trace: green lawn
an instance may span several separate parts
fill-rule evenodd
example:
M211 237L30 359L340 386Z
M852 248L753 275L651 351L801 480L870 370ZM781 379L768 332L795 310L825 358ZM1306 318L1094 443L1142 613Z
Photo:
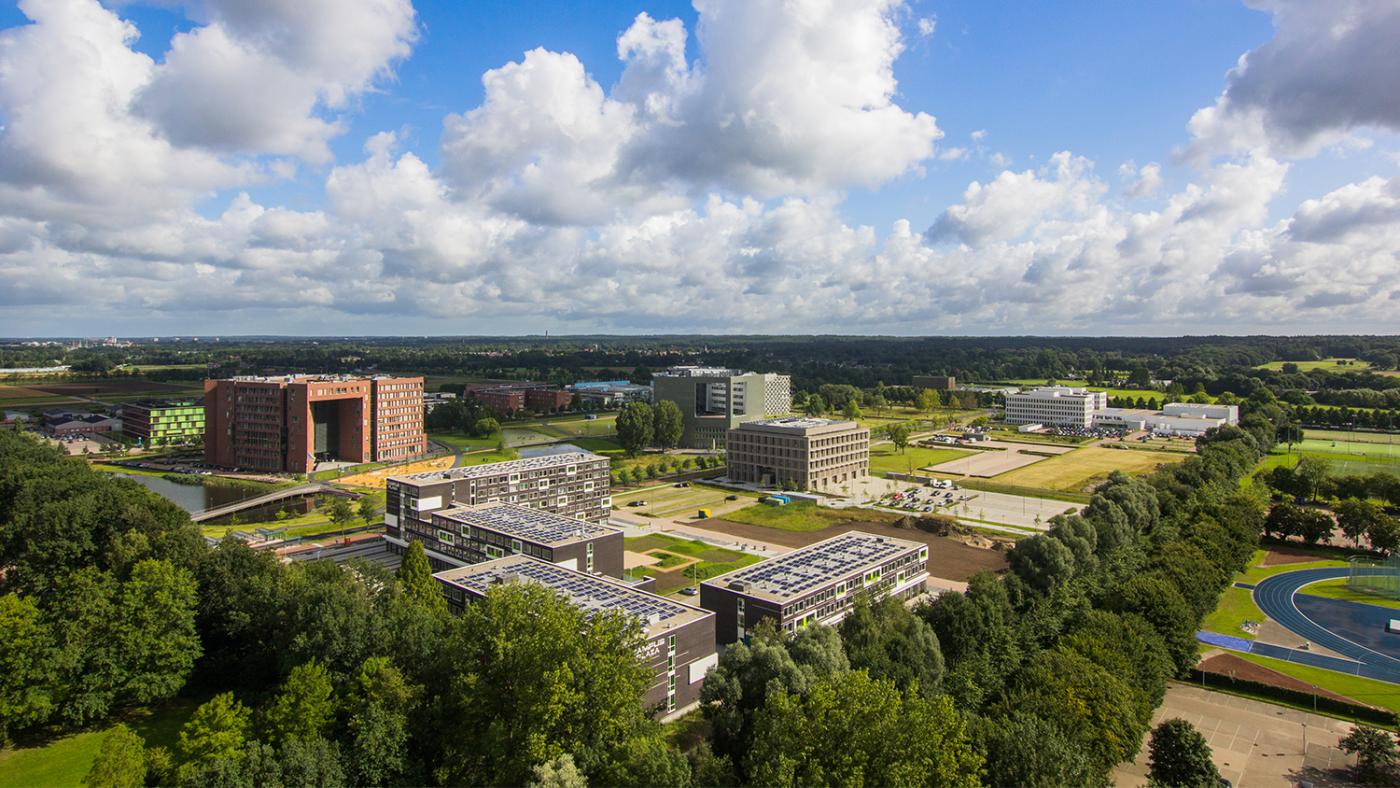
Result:
M1279 574L1296 570L1318 568L1347 567L1348 563L1343 560L1320 560L1311 562L1293 563L1264 567L1252 566L1236 578L1236 582L1255 584L1269 577Z
M928 466L934 465L968 456L974 452L964 450L945 448L930 448L909 446L902 452L894 448L893 444L884 444L870 448L870 472L879 477L891 472L906 473Z
M1276 467L1294 467L1303 456L1325 460L1329 463L1331 475L1367 475L1377 473L1393 473L1400 474L1400 459L1381 456L1364 457L1356 455L1317 451L1300 451L1296 444L1290 454L1285 447L1276 447L1262 462L1260 467L1267 470Z
M1313 439L1327 441L1344 441L1362 443L1386 444L1400 446L1400 434L1392 433L1377 433L1353 431L1333 430L1307 429L1304 435L1305 439Z
M428 438L459 450L494 449L502 440L502 434L498 431L490 435L481 437L471 436L459 433L445 432L428 432Z
M657 578L657 593L666 593L676 591L696 581L708 579L760 561L762 556L719 547L697 540L686 540L663 534L651 534L644 536L625 539L625 549L634 552L645 552L655 555L670 554L671 558L685 556L700 560L680 572L666 573ZM660 569L678 565L684 561L672 561L669 565L664 558ZM647 566L632 571L639 576L649 574Z
M1389 599L1371 594L1353 591L1349 589L1345 578L1340 578L1307 585L1300 589L1298 593L1314 596L1373 605L1393 609L1400 609L1400 600Z
M1234 655L1255 663L1365 704L1400 712L1400 685L1360 677L1352 675L1251 654L1230 652Z
M99 729L57 738L32 746L21 746L0 750L0 788L33 788L37 786L78 786L88 771L110 725ZM196 700L177 699L153 711L140 710L130 713L124 721L142 736L148 746L161 746L174 750L179 731L198 704Z
M1280 371L1285 363L1295 364L1300 372L1307 372L1325 369L1340 372L1368 370L1370 366L1369 362L1353 359L1330 358L1314 361L1299 361L1293 362L1275 361L1260 365L1255 368ZM1349 362L1348 364L1338 364L1339 360Z
M736 495L742 498L755 498L756 494L696 484L682 488L671 483L614 495L614 504L628 512L656 517L672 518L684 515L693 517L700 509L721 505L729 495ZM639 507L625 506L631 500L645 500L648 505Z
M1206 617L1202 625L1204 630L1251 640L1256 636L1240 628L1245 621L1262 623L1266 617L1253 602L1251 591L1231 586L1226 589L1216 609Z
M879 519L896 520L899 516L891 514L887 516L868 509L836 509L821 507L810 501L795 501L786 505L776 506L760 503L725 514L722 519L784 530L801 532L816 531L848 521Z

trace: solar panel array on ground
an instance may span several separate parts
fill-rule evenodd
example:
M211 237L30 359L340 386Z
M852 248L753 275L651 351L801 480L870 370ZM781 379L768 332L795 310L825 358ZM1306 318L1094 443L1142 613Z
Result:
M710 580L709 584L722 587L735 582L752 584L761 590L785 599L797 597L825 583L878 565L905 552L923 547L918 543L852 531Z
M648 627L665 622L678 624L708 615L700 609L632 588L619 581L588 574L522 555L517 555L439 573L436 577L464 588L483 597L491 587L512 582L534 582L566 595L572 603L591 613L607 610L618 610L638 618Z
M461 507L437 513L441 517L460 523L489 530L535 544L555 545L599 537L619 531L615 529L544 511L507 503L492 503L484 505Z

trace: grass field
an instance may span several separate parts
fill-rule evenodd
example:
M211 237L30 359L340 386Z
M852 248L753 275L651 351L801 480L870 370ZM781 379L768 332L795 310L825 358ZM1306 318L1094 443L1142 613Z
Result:
M553 434L560 438L585 437L590 436L601 437L615 434L617 414L613 413L598 414L596 419L588 419L581 417L573 417L543 420L528 424L530 428L548 434Z
M1304 569L1346 567L1348 563L1342 560L1321 559L1317 561L1283 564L1268 566L1255 566L1256 562L1252 561L1250 568L1235 578L1235 582L1241 582L1249 584L1256 584L1265 579L1282 573Z
M30 746L18 746L0 750L0 788L27 788L55 786L79 786L90 768L110 725L97 730L83 732L50 740ZM128 714L123 721L135 730L145 741L147 746L162 746L173 751L181 728L198 705L198 701L180 699L171 702L154 711L139 710Z
M972 451L938 448L929 448L909 446L902 453L889 443L871 447L869 456L871 473L880 477L891 472L904 473L970 455Z
M1378 433L1353 431L1306 429L1304 438L1328 441L1342 441L1372 444L1385 444L1400 446L1400 434L1392 433Z
M761 556L719 547L697 540L686 540L663 534L650 534L645 536L625 539L625 550L655 555L659 552L698 560L680 572L657 572L656 568L667 569L664 565L660 567L643 567L630 571L636 575L651 575L657 579L656 593L670 593L701 580L705 580L752 564L762 560ZM684 564L684 560L671 562L672 567Z
M682 488L666 484L614 495L614 505L628 512L662 518L674 518L680 516L694 516L700 508L708 508L724 503L728 495L737 495L743 498L756 499L756 494L696 484ZM644 499L648 505L640 507L628 507L627 502Z
M484 437L469 436L460 433L444 432L428 432L428 438L454 448L460 451L482 449L494 449L502 440L502 436L499 431Z
M846 522L881 519L896 520L900 516L892 514L887 515L866 509L836 509L821 507L810 501L795 501L787 505L777 506L758 504L743 508L723 516L727 520L789 531L802 532L815 531Z
M1181 462L1186 455L1176 452L1130 451L1091 446L1083 448L996 476L995 482L1023 487L1063 491L1085 491L1099 484L1115 469L1134 475L1149 473L1160 465Z
M1252 654L1231 652L1233 655L1327 690L1369 705L1400 712L1400 685L1393 684Z
M508 448L502 451L491 450L468 453L459 456L459 466L471 466L495 462L518 459L519 455L516 450Z
M1298 361L1294 362L1274 361L1259 365L1255 368L1277 371L1281 371L1284 364L1289 363L1295 364L1300 372L1308 372L1325 369L1341 372L1366 370L1370 368L1370 362L1353 359L1329 358L1315 361ZM1340 365L1338 361L1345 361L1350 363Z
M1368 475L1376 473L1393 473L1400 474L1400 459L1384 456L1362 456L1320 451L1300 451L1295 443L1293 451L1288 452L1286 447L1277 447L1261 462L1261 468L1266 469L1283 466L1294 467L1303 456L1311 457L1328 461L1332 475Z
M1252 640L1256 636L1240 628L1247 621L1262 623L1266 617L1253 602L1251 591L1231 586L1226 589L1216 609L1206 617L1201 629L1226 635Z

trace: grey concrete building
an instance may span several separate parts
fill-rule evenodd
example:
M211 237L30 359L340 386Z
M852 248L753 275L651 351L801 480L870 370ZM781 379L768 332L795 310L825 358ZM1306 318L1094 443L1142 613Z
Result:
M791 408L791 381L789 376L773 373L757 373L725 368L690 366L677 366L655 374L653 378L653 402L674 401L679 407L683 418L682 448L713 449L723 447L727 430L747 421L787 414Z
M517 554L523 554L581 571L623 577L623 531L611 527L509 503L496 502L466 506L432 512L430 525L424 528L417 519L409 519L404 526L402 538L423 541L426 551L442 565L466 565Z
M869 471L870 431L853 421L803 417L785 417L745 422L728 431L726 441L727 477L734 481L807 490L834 489L845 483L866 477Z
M851 531L700 583L700 606L716 613L715 632L720 645L742 640L765 618L789 632L814 623L834 625L844 618L858 594L868 594L873 600L888 597L908 598L920 592L929 576L927 569L928 547L923 543L855 531Z
M432 533L432 513L457 507L499 502L519 505L591 523L606 523L611 512L610 465L608 458L585 452L569 452L388 478L386 485L386 538L399 548L406 546L405 530L410 528L420 533Z
M645 696L647 706L660 709L666 718L678 716L699 703L704 677L717 663L714 613L681 602L654 594L612 578L592 575L521 554L437 573L434 577L443 584L450 606L459 612L470 602L484 598L491 588L508 584L532 582L551 588L588 612L617 610L640 620L644 641L637 657L651 668L654 679Z

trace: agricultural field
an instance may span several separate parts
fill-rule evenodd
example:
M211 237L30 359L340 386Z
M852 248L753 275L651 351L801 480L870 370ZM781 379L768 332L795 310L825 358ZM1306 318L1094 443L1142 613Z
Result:
M1369 370L1370 366L1369 362L1356 359L1336 358L1330 358L1314 361L1298 361L1294 362L1274 361L1259 365L1255 368L1276 371L1281 371L1284 364L1289 363L1295 364L1300 372L1306 373L1322 369L1341 372Z
M1020 487L1077 492L1087 491L1103 481L1115 469L1135 476L1149 473L1161 465L1181 462L1187 455L1177 452L1162 452L1143 450L1121 450L1089 446L994 477L997 483Z
M832 526L854 521L869 521L873 519L899 519L894 515L885 515L874 510L857 508L839 509L820 507L810 501L795 501L786 505L776 506L765 504L755 504L724 515L723 520L797 532L819 531Z
M889 472L905 473L971 455L972 451L947 448L930 448L909 446L902 452L889 443L886 443L870 447L870 474L882 477Z
M662 594L673 593L686 586L744 567L762 560L761 556L716 546L697 540L688 540L662 534L650 534L645 536L625 539L625 549L630 552L647 555L660 560L650 566L642 566L628 571L635 576L647 575L656 578L656 592Z
M711 508L724 505L728 495L735 495L742 499L755 500L757 494L698 484L687 487L677 487L671 482L650 487L613 495L614 506L626 512L658 518L694 517L700 508ZM631 507L628 503L640 500L647 501L647 506Z

